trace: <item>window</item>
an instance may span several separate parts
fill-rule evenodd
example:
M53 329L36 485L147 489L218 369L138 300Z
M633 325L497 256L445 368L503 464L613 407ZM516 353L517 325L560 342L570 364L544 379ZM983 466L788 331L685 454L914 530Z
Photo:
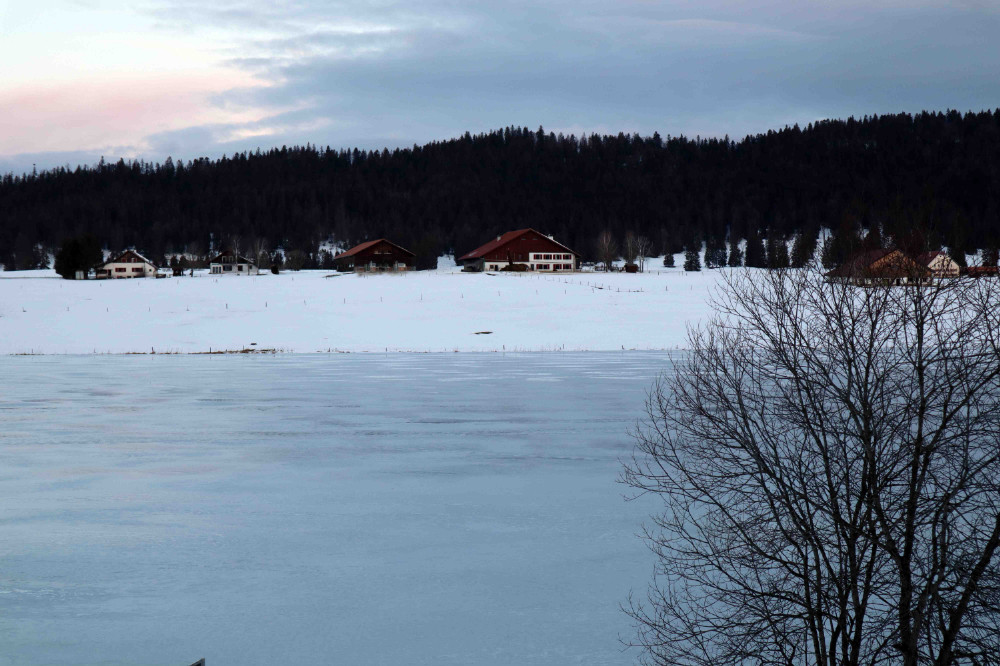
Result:
M128 270L124 267L116 267L115 270L116 273L123 273L127 271Z
M134 273L139 273L143 272L143 268L141 267L135 267L132 269Z
M232 271L232 267L231 265L227 265L223 267L225 271L230 272Z

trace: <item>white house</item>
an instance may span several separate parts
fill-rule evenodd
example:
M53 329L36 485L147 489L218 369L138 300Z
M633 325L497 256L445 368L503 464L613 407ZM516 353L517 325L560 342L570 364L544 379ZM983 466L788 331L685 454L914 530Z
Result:
M212 259L210 263L210 273L214 275L258 275L258 269L255 263L247 258L237 254L230 250L225 250Z
M95 276L99 279L131 278L156 277L157 267L150 261L134 250L130 249L123 252L95 269Z
M944 252L939 251L921 253L917 258L918 263L929 269L933 277L938 277L951 278L960 276L960 266Z

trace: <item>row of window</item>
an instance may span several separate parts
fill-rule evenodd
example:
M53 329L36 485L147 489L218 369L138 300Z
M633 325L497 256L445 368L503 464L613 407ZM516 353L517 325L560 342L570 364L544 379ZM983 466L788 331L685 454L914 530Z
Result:
M127 267L115 267L115 273L123 273L127 272ZM140 273L144 271L144 267L132 267L132 272L136 273Z
M532 264L533 270L573 270L573 265L571 264ZM499 266L495 264L488 264L486 270L495 271L499 270Z
M569 254L548 254L532 253L533 259L538 260L571 260L573 255Z

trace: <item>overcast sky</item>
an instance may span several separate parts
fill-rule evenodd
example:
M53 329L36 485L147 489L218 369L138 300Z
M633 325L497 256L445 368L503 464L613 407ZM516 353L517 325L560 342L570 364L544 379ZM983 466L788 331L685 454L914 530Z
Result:
M531 2L488 0L196 1L0 0L0 173L129 157L183 159L305 142L336 147L404 146L512 125L573 133L630 132L734 137L823 118L930 109L982 110L1000 107L1000 2L993 0L759 0L751 3L728 0L536 0Z

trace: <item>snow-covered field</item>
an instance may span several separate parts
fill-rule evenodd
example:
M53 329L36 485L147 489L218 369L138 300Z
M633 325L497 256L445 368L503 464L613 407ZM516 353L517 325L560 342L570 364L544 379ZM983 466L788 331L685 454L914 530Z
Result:
M640 274L575 273L560 275L518 274L465 274L448 268L435 271L362 277L319 271L290 272L247 278L203 274L157 280L65 281L50 271L0 273L0 354L55 354L199 352L256 348L305 353L316 352L452 351L659 350L683 347L686 326L708 316L707 297L721 274L713 269L691 274L675 268Z
M0 544L0 664L179 666L205 656L210 666L290 664L398 665L608 665L633 663L637 655L618 643L633 633L619 606L633 589L641 595L652 573L653 557L635 535L654 505L647 497L628 504L615 480L632 445L624 430L641 414L644 392L669 355L657 352L544 354L1 357L0 362L0 505L3 515ZM128 290L183 289L159 282L85 287Z

